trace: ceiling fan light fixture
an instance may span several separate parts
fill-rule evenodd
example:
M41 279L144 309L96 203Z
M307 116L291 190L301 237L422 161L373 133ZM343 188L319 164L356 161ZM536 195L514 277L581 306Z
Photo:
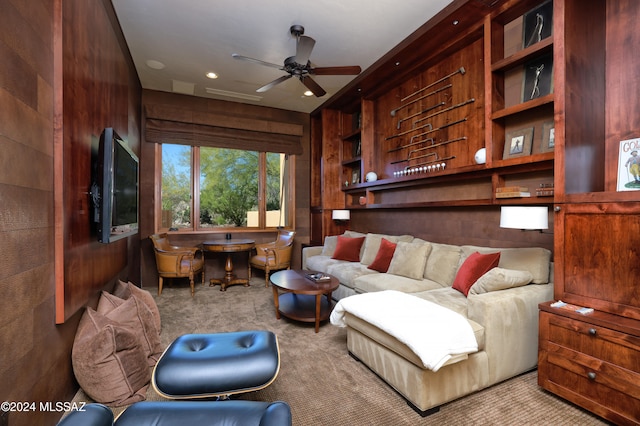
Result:
M207 78L213 79L217 79L218 77L218 75L214 72L207 72L206 75Z
M304 92L304 95L308 97L310 97L314 95L312 91L308 90Z
M161 70L165 68L165 64L159 61L150 59L146 61L146 65L150 68L158 70Z

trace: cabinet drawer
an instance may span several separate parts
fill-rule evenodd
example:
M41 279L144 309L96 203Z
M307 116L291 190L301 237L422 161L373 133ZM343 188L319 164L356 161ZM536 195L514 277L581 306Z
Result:
M640 372L640 338L606 328L556 315L548 315L548 338L549 342L586 354L599 360L613 364L635 372Z

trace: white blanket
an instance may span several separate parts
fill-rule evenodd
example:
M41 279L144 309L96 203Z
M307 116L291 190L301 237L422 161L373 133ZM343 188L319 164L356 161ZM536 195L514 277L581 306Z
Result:
M478 348L472 327L463 316L449 309L432 302L399 291L388 290L384 291L367 293L347 297L340 300L336 305L330 316L331 323L337 326L346 327L345 312L352 314L383 330L408 346L421 360L425 368L436 371L454 355L477 352Z

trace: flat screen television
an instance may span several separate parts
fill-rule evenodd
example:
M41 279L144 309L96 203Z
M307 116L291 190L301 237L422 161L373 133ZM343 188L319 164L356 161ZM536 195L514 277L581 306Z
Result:
M105 128L100 136L96 168L97 179L94 183L91 191L94 204L94 220L97 224L98 241L105 244L136 234L138 230L138 180L139 160L123 139L111 128Z

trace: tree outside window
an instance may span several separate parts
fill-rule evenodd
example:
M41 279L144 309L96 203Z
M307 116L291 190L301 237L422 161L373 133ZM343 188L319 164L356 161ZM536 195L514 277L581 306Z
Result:
M192 223L196 224L195 229L228 228L246 227L251 228L287 226L289 218L287 213L288 199L288 158L283 154L210 147L197 147L163 144L162 179L162 228L193 229ZM194 182L192 170L199 170L197 181ZM193 192L198 197L190 197Z

